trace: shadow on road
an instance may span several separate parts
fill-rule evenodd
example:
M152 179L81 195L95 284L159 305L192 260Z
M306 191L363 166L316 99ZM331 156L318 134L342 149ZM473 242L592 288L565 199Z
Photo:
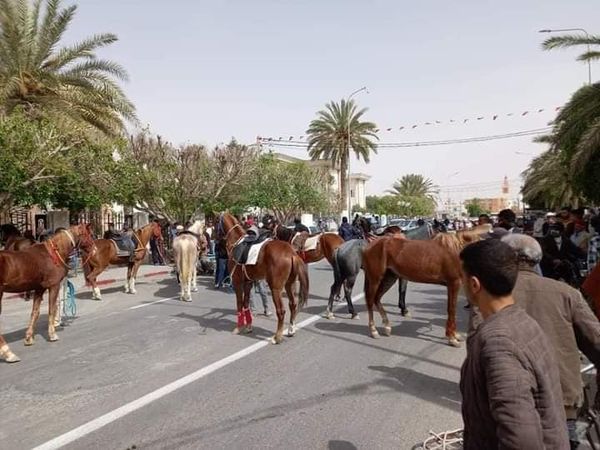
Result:
M331 440L328 444L328 450L357 450L357 447L355 445L348 441L338 440Z

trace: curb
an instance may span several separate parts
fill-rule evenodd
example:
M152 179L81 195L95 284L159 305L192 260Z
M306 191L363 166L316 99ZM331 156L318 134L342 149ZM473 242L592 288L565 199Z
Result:
M97 286L105 286L125 281L127 278L112 278L110 279L97 280ZM140 276L140 278L148 278L156 276L170 274L172 270L164 270L160 271L150 272ZM16 294L8 295L3 298L8 299L23 298L23 294ZM84 286L77 286L80 288L90 287L90 285L86 283Z

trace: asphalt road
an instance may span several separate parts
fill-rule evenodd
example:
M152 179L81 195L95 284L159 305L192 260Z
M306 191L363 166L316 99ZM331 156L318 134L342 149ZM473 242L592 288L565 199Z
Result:
M78 292L79 317L59 332L60 342L46 342L46 316L42 314L34 347L24 347L22 343L30 305L18 299L4 300L1 322L3 332L22 361L12 365L0 363L0 449L45 448L100 449L222 449L239 448L250 449L409 449L426 438L429 430L442 431L461 427L458 379L464 351L444 344L445 291L440 287L410 284L407 300L413 317L402 319L396 306L395 289L384 298L394 327L392 337L368 338L363 298L356 300L361 319L350 321L341 306L341 314L332 321L317 316L324 313L332 272L324 262L310 267L311 294L307 308L298 317L304 328L278 346L265 343L275 330L276 318L256 317L253 335L234 335L234 294L212 290L211 280L200 278L201 286L190 304L178 301L175 280L168 274L139 281L137 296L123 294L120 286L104 287L104 301L93 301L88 288ZM459 307L459 330L466 327L466 312ZM358 280L354 295L361 296L362 279Z

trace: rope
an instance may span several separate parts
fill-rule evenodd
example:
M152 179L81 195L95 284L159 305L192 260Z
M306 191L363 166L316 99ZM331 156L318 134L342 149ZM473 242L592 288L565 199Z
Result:
M424 441L424 443L414 448L417 450L459 450L463 448L463 429L458 429L456 430L448 431L438 434L430 430L429 432L431 436Z
M70 281L66 279L66 285L63 291L63 317L67 319L75 319L77 312L77 307L75 295L75 288L74 284Z

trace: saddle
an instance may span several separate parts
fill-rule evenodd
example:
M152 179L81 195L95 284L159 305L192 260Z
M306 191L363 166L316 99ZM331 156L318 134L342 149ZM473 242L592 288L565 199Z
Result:
M232 251L232 257L235 262L239 264L246 264L248 260L248 255L252 246L259 244L265 241L270 238L270 233L265 231L266 232L260 232L258 236L251 235L247 235L238 243L234 247Z
M119 235L113 234L110 240L116 245L117 251L117 256L122 257L130 256L134 249L130 248L127 240L124 240L123 236ZM136 238L133 238L134 246Z

